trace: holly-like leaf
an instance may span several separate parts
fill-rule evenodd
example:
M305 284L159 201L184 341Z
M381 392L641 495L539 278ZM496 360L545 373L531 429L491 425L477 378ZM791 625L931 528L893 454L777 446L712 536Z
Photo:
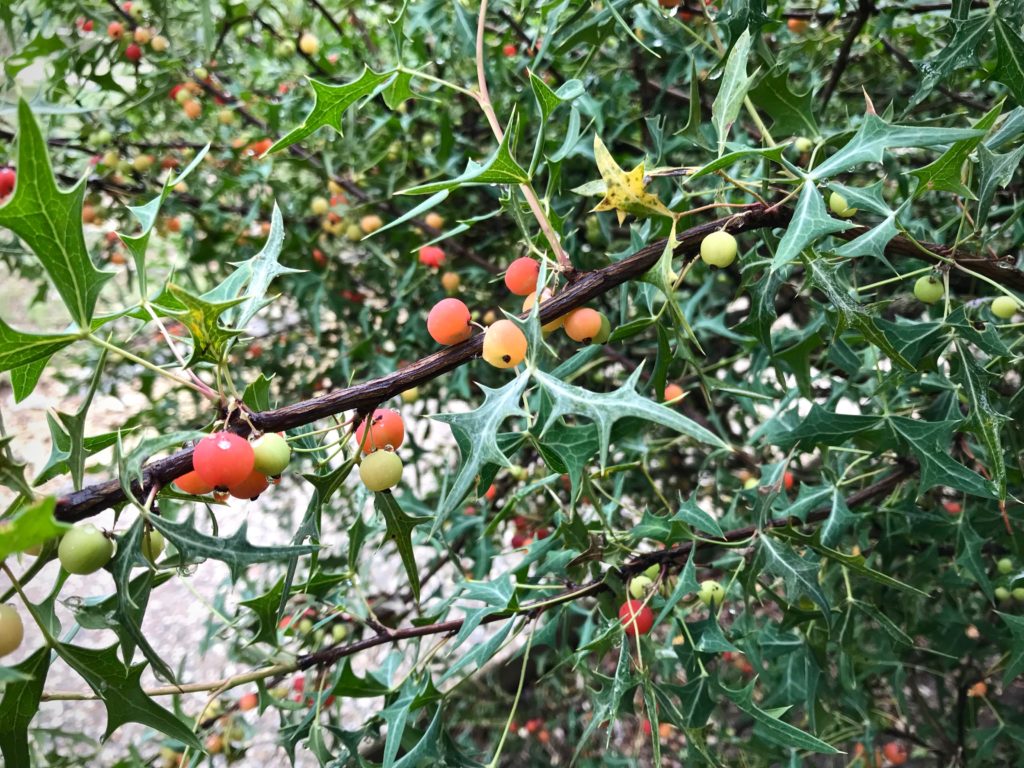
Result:
M419 575L413 551L411 536L414 529L418 526L428 523L432 518L423 516L410 516L404 512L391 492L375 493L375 506L384 518L387 529L387 538L394 541L400 555L409 583L414 600L419 601L420 589Z
M619 419L631 417L647 420L693 438L699 442L719 448L728 448L727 444L712 432L674 410L641 395L635 390L642 367L638 367L621 387L611 392L600 393L590 391L562 381L541 371L534 371L538 382L550 397L552 405L544 429L551 427L561 417L571 415L581 416L591 421L596 427L599 441L601 467L605 466L607 458L612 427Z
M800 556L787 544L772 535L762 535L758 540L757 555L765 571L783 579L785 585L786 597L790 602L794 602L804 595L810 597L821 609L826 616L830 610L829 602L818 581L818 563L810 561Z
M790 87L790 72L785 66L777 68L763 77L754 88L750 90L749 95L754 104L763 109L773 120L771 127L774 136L796 136L817 137L819 131L813 112L813 95L810 89L801 94L795 93Z
M166 302L160 307L162 311L178 320L189 330L192 340L192 352L188 362L190 366L200 362L218 363L226 352L230 342L242 333L242 329L223 327L220 322L221 316L230 309L246 301L245 296L219 301L210 301L202 297L196 296L184 288L170 284L167 290L173 302Z
M14 438L10 436L0 438L0 484L18 493L22 494L30 500L33 496L33 492L25 476L26 463L16 460L11 453L10 445Z
M486 184L521 184L529 181L529 174L516 161L511 152L510 141L515 132L515 115L513 115L496 152L482 164L469 159L465 170L461 175L450 180L421 185L405 189L395 194L412 195L432 195L441 191L452 190L462 186Z
M995 15L993 31L996 39L997 61L993 76L1007 87L1017 104L1024 106L1024 41L1008 20L1000 16ZM1017 30L1020 27L1018 19Z
M979 46L988 39L991 17L987 14L982 14L970 19L950 21L955 33L947 46L920 66L923 75L917 90L908 103L904 115L926 98L936 86L943 82L954 71L977 64Z
M945 485L975 495L992 499L997 496L990 482L953 459L949 453L949 446L959 422L951 421L931 422L899 416L890 415L885 420L894 435L908 446L920 463L922 490L939 485Z
M824 162L808 172L806 178L812 180L829 178L860 165L881 162L886 149L911 147L924 148L972 139L985 133L971 129L890 124L875 114L868 114L854 136L838 151Z
M116 645L100 649L87 648L58 642L54 649L61 658L84 679L105 706L107 717L103 738L107 738L120 727L130 722L140 723L181 742L196 750L201 750L202 746L188 724L171 712L159 706L141 688L140 679L146 665L142 664L127 666L118 658Z
M9 555L36 547L61 535L72 526L56 521L53 515L56 507L56 498L47 497L15 513L12 517L0 520L0 563Z
M974 137L956 142L949 147L941 156L925 167L910 171L910 175L918 178L919 184L914 193L915 199L930 191L943 191L974 200L974 195L964 183L964 167L972 153L981 142L982 134ZM1001 101L974 124L973 128L987 133L995 123L1002 109Z
M302 123L272 145L267 153L274 153L293 145L307 138L323 127L328 126L342 134L341 119L345 112L358 100L370 96L395 77L395 70L388 70L378 74L367 67L358 79L339 85L333 85L309 78L310 85L314 93L314 105Z
M998 490L1000 500L1005 501L1007 493L1007 477L1005 455L1001 442L1000 431L1008 417L996 411L989 398L989 392L995 390L995 385L990 383L992 377L979 363L972 352L969 344L959 338L953 343L958 363L953 372L953 379L959 383L969 405L968 418L970 423L981 438L988 454L988 460L984 463L991 473Z
M772 260L770 270L774 275L800 256L803 250L828 235L850 229L853 225L847 221L831 216L827 212L823 196L814 183L808 180L803 183L795 211Z
M202 299L216 305L227 304L223 320L233 328L243 330L257 313L270 302L265 296L273 280L282 275L295 274L302 271L283 266L278 262L284 241L284 228L280 209L275 201L272 213L270 229L267 240L260 252L244 262L235 263L235 271L217 287L203 295Z
M752 43L752 39L749 29L745 29L733 45L725 65L718 92L712 107L712 123L716 130L718 141L718 156L723 155L731 127L738 116L753 79L747 75L747 66Z
M0 701L0 747L6 766L30 766L32 762L30 757L28 737L28 727L38 711L49 667L51 654L50 649L44 645L18 664L11 668L21 676L17 679L6 681Z
M21 99L18 109L19 118L17 183L13 194L6 204L0 206L0 225L9 228L23 240L43 265L73 319L81 329L88 331L97 300L104 284L114 273L97 269L87 250L81 224L81 214L86 186L84 177L70 190L62 191L57 188L44 138L28 104ZM6 347L3 330L7 326L0 326L0 342ZM0 346L0 370L7 370L3 363L4 357ZM37 355L15 364L20 365L41 356Z
M669 519L673 522L683 522L697 529L721 538L724 534L717 520L698 506L695 494L688 499L681 500L676 515Z
M733 702L736 707L754 720L759 736L789 749L809 751L822 754L841 754L840 750L802 730L783 721L778 717L758 707L753 700L755 682L753 681L741 690L733 690L722 687L723 693Z
M1015 679L1024 672L1024 617L999 612L998 614L1009 629L1013 638L1012 651L1006 662L1006 666L1003 677L1003 684L1008 685Z
M1003 154L995 154L983 143L977 149L979 168L977 216L977 227L984 227L992 210L992 205L996 189L1006 187L1020 167L1024 154L1024 146L1019 147L1010 152Z
M607 149L599 135L594 136L594 156L601 180L572 190L577 194L588 195L603 194L603 198L592 210L596 212L616 210L620 225L629 214L639 217L656 215L671 216L670 212L657 196L646 191L644 163L640 163L631 171L627 172L620 167Z
M80 336L76 334L35 334L18 331L0 319L0 373L7 371L15 371L43 360L43 365L55 353L77 340ZM43 368L31 369L36 381ZM23 384L22 389L23 395L25 388Z
M197 563L207 559L217 559L228 565L233 579L238 579L245 568L251 564L284 560L314 552L317 548L311 545L256 546L248 542L246 535L247 523L243 522L233 535L221 538L202 533L195 528L192 517L182 522L175 522L153 514L149 521L177 548L182 563Z
M507 418L525 416L520 403L520 398L530 378L528 370L498 389L493 389L480 385L486 399L480 407L467 413L453 413L432 415L433 419L449 424L459 446L462 459L460 468L437 515L435 526L440 525L448 515L458 507L475 482L485 464L496 464L500 466L510 466L509 460L497 444L497 435L501 426Z

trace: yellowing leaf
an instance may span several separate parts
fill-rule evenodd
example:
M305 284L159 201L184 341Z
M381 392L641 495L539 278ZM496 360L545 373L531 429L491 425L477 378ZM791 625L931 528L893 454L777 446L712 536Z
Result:
M673 215L656 195L646 191L644 180L644 163L642 162L631 171L627 172L618 165L599 137L595 135L594 146L595 160L604 185L603 189L604 197L592 211L596 212L616 210L620 225L627 215L642 216L660 215L667 216ZM597 186L586 185L592 190L601 189Z

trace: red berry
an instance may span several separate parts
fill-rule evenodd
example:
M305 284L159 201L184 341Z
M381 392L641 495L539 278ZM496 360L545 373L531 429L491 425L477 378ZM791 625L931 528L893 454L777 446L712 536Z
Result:
M491 484L488 488L484 495L485 499L490 502L493 502L497 494L497 490L495 485Z
M962 506L960 502L954 501L946 501L942 503L946 512L950 515L956 515L960 514L962 510Z
M892 765L897 766L905 764L908 758L907 750L903 744L899 742L888 742L883 746L882 751L884 756Z
M516 56L517 52L517 46L512 43L508 43L503 46L502 51L506 57L512 57Z
M436 246L422 246L419 250L419 262L428 267L437 268L444 264L446 259L445 252L440 248Z
M217 432L204 438L196 445L193 455L193 467L201 479L216 489L225 490L246 480L253 468L255 459L253 449L247 440L233 433L227 432Z
M628 600L620 608L618 615L626 634L634 636L647 634L651 629L654 623L654 612L640 600Z
M642 729L645 736L650 736L652 733L652 726L651 722L647 719L643 719L641 723Z
M205 482L194 470L174 480L174 485L183 492L194 495L203 495L213 491L213 486Z
M528 257L520 257L510 264L506 271L504 280L509 291L516 295L526 296L535 291L540 268L539 264L535 259Z
M472 334L471 317L468 308L461 300L453 298L447 298L440 301L430 310L427 320L427 329L432 338L438 343L444 345L452 345L468 339Z
M120 22L114 21L108 25L107 31L110 38L119 39L123 35L124 27Z
M142 58L142 51L140 46L135 43L130 43L125 50L125 57L130 61L136 63Z
M241 711L247 711L257 708L259 700L258 694L254 692L249 692L240 697L238 704L238 709Z
M521 533L516 533L511 540L512 547L518 549L528 545L531 541L531 538L525 534Z
M254 500L269 486L269 480L265 474L252 470L246 478L239 483L231 485L228 490L230 495L236 498Z
M794 487L795 481L794 475L789 471L785 471L783 481L784 487L786 491L790 491Z
M181 84L177 84L170 89L169 94L169 98L176 101L177 94L185 87Z
M550 534L550 529L546 528L540 528L536 530L535 535L537 540L543 540L547 538Z
M400 447L404 439L404 424L401 416L398 412L388 409L377 409L369 419L371 423L369 435L364 439L366 420L360 424L355 433L357 443L361 445L364 453L368 454L380 448L386 448L390 446L393 450Z
M0 169L0 200L6 197L11 193L14 188L16 180L16 171L12 168L6 167Z

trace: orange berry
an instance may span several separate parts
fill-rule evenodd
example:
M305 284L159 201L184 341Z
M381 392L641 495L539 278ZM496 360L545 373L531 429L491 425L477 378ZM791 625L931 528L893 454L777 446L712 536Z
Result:
M887 742L882 749L883 756L888 760L890 764L897 766L905 764L908 758L908 754L906 748L901 742Z
M602 322L601 315L598 311L590 308L579 308L566 315L564 322L564 329L567 335L575 341L582 343L589 343L600 331Z
M234 433L222 431L207 436L198 442L192 456L193 468L202 480L215 489L222 490L238 485L247 479L254 466L255 457L250 442Z
M482 353L484 360L495 367L505 369L515 367L524 360L527 350L527 339L518 326L510 320L504 319L496 322L487 328L484 337Z
M359 224L360 229L366 234L370 234L383 226L383 221L379 215L372 214L361 217Z
M245 479L238 483L229 487L228 491L231 496L241 499L255 500L269 485L269 481L266 475L253 469Z
M438 343L444 345L452 345L468 339L472 334L472 327L470 323L470 312L463 302L454 298L446 298L437 303L430 311L427 320L427 329L432 338Z
M663 396L663 401L667 402L674 401L683 395L684 391L681 386L675 383L669 383L665 388Z
M540 268L539 264L535 259L528 257L522 257L513 261L506 271L504 281L510 292L516 295L527 296L535 291Z
M180 490L185 493L195 495L205 495L213 490L213 486L205 481L193 470L181 476L174 481L174 485Z
M444 218L435 212L432 212L427 214L424 220L427 226L440 230L443 226L445 221Z
M120 39L123 35L124 31L124 27L122 23L115 21L109 23L107 30L109 36L114 39Z
M253 692L249 692L240 697L238 704L238 709L241 711L248 711L256 708L258 705L259 698L257 693Z
M191 119L196 119L202 114L202 107L200 102L194 99L188 99L183 104L183 109L187 117Z
M790 31L796 34L801 34L807 31L809 27L809 23L806 19L798 18L790 18L787 22L787 26Z
M370 424L370 434L364 439L367 419L363 421L355 431L356 442L362 446L363 453L370 453L380 448L389 448L396 449L401 446L404 440L404 424L401 416L398 412L388 409L376 409L368 420Z
M985 697L987 693L987 684L983 681L978 681L969 687L967 693L968 697L977 698Z
M418 255L420 263L431 268L437 268L444 264L446 260L446 256L444 250L436 246L423 246L419 248Z
M453 272L446 272L441 277L441 283L446 292L450 293L454 293L460 288L461 280L458 274Z

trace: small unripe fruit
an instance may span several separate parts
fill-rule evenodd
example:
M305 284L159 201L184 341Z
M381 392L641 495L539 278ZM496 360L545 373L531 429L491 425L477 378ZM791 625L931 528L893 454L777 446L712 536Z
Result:
M633 578L630 582L629 587L629 592L632 597L638 599L642 599L653 583L651 579L644 575Z
M994 596L998 602L1005 602L1011 599L1011 593L1009 589L1003 586L999 586L994 589Z
M224 747L224 738L219 734L212 734L205 740L205 749L210 754L218 754L222 752Z
M359 242L363 237L364 233L359 224L352 223L347 226L345 231L345 235L348 240L352 242Z
M563 315L542 326L542 331L547 334L561 327L566 317ZM536 302L536 292L534 291L525 297L522 309L523 312L530 312ZM546 289L542 292L540 304L542 304L551 297L550 291Z
M751 490L758 487L759 483L758 479L754 477L750 477L745 480L743 486L744 490Z
M728 267L736 258L738 248L736 239L729 233L723 230L719 230L710 234L703 239L700 246L700 255L703 261L711 266L722 268Z
M132 165L135 170L139 172L146 172L151 168L155 161L153 155L143 154L135 157L132 162Z
M177 85L172 90L173 98L179 105L183 105L191 99L192 95L190 91L182 85Z
M232 497L240 499L255 500L269 485L269 480L266 475L253 469L244 480L229 487L228 492Z
M698 595L699 600L705 605L711 607L720 606L724 600L725 596L725 590L717 581L711 580L706 580L701 583Z
M675 383L668 383L665 388L663 399L666 403L674 401L683 396L684 392L681 386Z
M126 2L123 6L125 11L136 21L142 19L144 12L142 6L136 3Z
M421 264L431 268L438 268L445 263L446 259L445 252L439 247L435 246L421 246L418 251L418 258Z
M439 230L443 227L445 222L444 218L435 212L431 212L426 215L424 220L427 226Z
M222 125L229 125L233 123L235 119L235 113L230 109L225 108L218 111L217 116L218 122Z
M306 32L300 37L299 44L299 49L307 55L311 56L316 54L319 50L320 43L317 37L310 32Z
M922 302L928 304L932 304L938 302L944 296L944 287L941 280L932 275L926 275L921 277L915 282L914 289L914 293L917 299Z
M842 194L833 191L829 197L829 208L833 213L842 218L849 218L856 214L858 209L850 207L847 200Z
M253 448L247 440L231 432L218 432L205 437L196 445L193 455L193 467L201 479L216 489L223 490L239 484L247 478L252 471L255 460Z
M1013 561L1009 558L1003 558L998 560L996 566L999 573L1003 575L1006 575L1011 573L1013 569Z
M444 345L451 345L464 341L472 335L471 316L469 310L463 302L454 298L446 298L437 303L429 312L427 320L427 328L430 335L437 343Z
M638 600L627 600L620 608L618 616L626 634L634 636L647 634L654 625L654 615L651 609Z
M310 209L314 215L321 216L327 213L330 208L330 205L327 199L321 196L318 196L313 198L310 204Z
M20 615L12 605L0 604L0 657L10 654L20 646L24 637L24 627Z
M661 566L657 564L653 564L643 571L643 575L652 581L656 580L660 576L661 570Z
M370 234L383 226L383 222L380 216L373 214L363 216L360 220L359 226L363 233Z
M402 445L405 433L403 420L398 412L388 409L376 409L369 418L370 426L369 434L364 438L366 431L366 419L361 423L355 432L355 438L358 444L362 446L363 453L368 454L383 448L396 449Z
M204 495L213 491L213 486L202 479L197 472L193 470L174 480L174 485L181 491L188 494L197 495Z
M254 454L254 470L272 477L279 475L286 469L290 461L291 449L284 437L276 433L269 432L252 442L252 446Z
M151 33L149 29L145 27L138 27L134 30L133 37L134 41L139 44L142 45L148 44L151 40Z
M460 288L461 280L458 274L453 272L446 272L441 277L441 284L445 291L450 294L455 293Z
M119 161L119 156L115 150L109 150L101 157L101 164L108 167L112 168L118 165Z
M1012 590L1012 595L1013 599L1019 602L1024 602L1024 587L1017 587Z
M602 315L594 309L588 308L579 308L566 315L563 327L567 335L575 341L582 343L589 344L600 331L602 323Z
M519 327L509 320L503 318L487 328L484 337L482 355L484 360L495 367L504 369L515 367L524 360L527 350L527 339Z
M420 394L418 387L413 387L402 392L400 396L401 396L402 401L408 404L414 403L418 401Z
M369 490L379 492L387 490L395 486L400 482L403 468L401 460L395 453L385 450L378 450L364 457L360 465L359 473L362 481Z
M611 333L611 328L609 319L604 314L599 312L601 323L597 334L592 338L591 343L596 344L603 344L607 342Z
M166 51L169 46L169 42L165 36L157 35L152 38L151 45L152 50L159 53Z
M115 21L108 23L107 34L113 39L120 39L123 35L124 31L124 27L122 23Z
M74 527L63 536L58 547L58 556L63 567L68 573L83 575L94 573L107 564L114 554L114 543L92 524L85 524Z
M1019 310L1020 306L1016 300L1012 297L1003 295L994 299L991 306L991 310L994 315L1001 319L1010 319ZM0 197L2 197L2 190L0 190Z
M809 23L807 20L799 18L790 18L787 22L788 29L795 34L801 34L806 32L809 27Z
M535 259L528 257L520 257L513 261L506 271L504 280L507 287L512 294L523 296L528 296L536 290L540 266Z
M809 152L813 147L813 143L811 139L806 137L796 137L793 142L794 149L801 155Z
M140 546L141 551L144 557L152 563L155 563L165 549L165 540L163 535L158 530L152 530L144 531L141 541Z
M183 109L186 116L190 119L196 119L201 116L202 108L200 102L194 99L186 99L183 105Z

